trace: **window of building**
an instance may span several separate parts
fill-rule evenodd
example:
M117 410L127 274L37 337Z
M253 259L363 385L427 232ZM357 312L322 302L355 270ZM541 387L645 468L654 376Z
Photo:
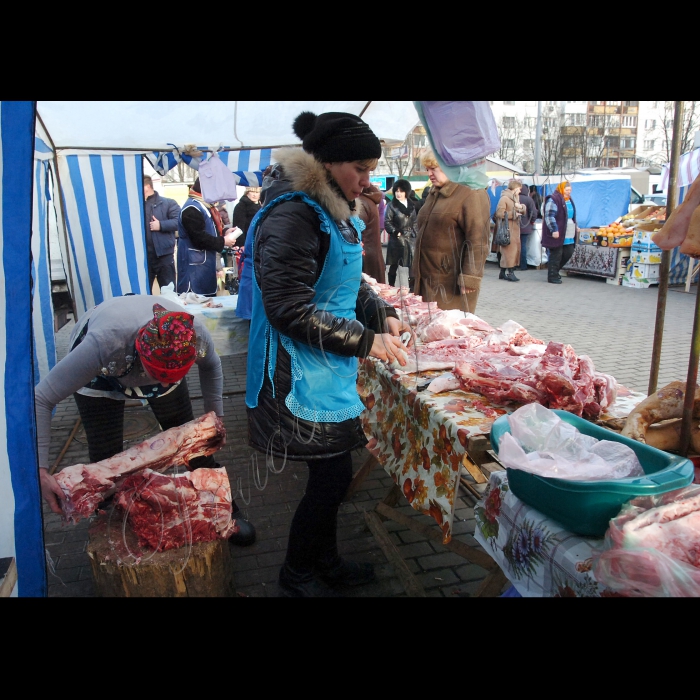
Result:
M623 101L623 106L632 107L637 107L639 103L637 102L639 101Z
M546 101L545 104L549 106L553 106L557 104L557 102L555 101Z
M620 139L620 148L631 149L635 148L636 139L631 137L624 137Z
M605 138L606 147L611 148L620 148L620 138L615 136L609 136Z
M644 149L647 150L654 150L655 148L655 141L656 140L653 139L649 140L645 140L644 143Z
M552 127L556 127L558 122L557 118L544 118L543 121L543 126L546 127L550 128Z
M573 113L565 115L565 125L570 126L584 126L586 123L586 114L580 113Z
M618 115L607 115L607 126L614 128L619 128L620 126L620 116Z
M671 118L669 119L664 119L664 127L667 129L672 129L674 120Z
M426 135L420 134L414 134L414 146L420 148L427 146L426 141Z
M658 108L658 101L652 101L651 104L651 108L655 109Z
M655 119L649 119L645 120L645 129L652 130L656 128L656 123L657 123Z
M504 116L503 119L503 124L504 128L511 128L515 127L516 123L516 118L511 116L512 117Z
M598 136L592 136L590 137L589 138L589 143L590 147L595 149L599 148L602 144L602 137Z
M621 167L634 167L635 162L635 158L622 158L620 161Z
M605 115L588 115L588 125L592 127L605 127Z
M622 126L625 127L636 127L637 125L637 117L635 116L623 116L622 119Z
M524 139L523 142L523 148L526 150L532 151L534 148L534 139Z
M576 136L570 135L564 135L562 138L562 146L565 148L572 148L576 147L578 140Z
M526 172L530 172L534 171L534 161L524 160L522 162L522 167Z
M504 101L503 104L507 106L513 106L515 105L515 101Z
M523 125L527 128L531 128L536 127L537 123L537 118L535 117L525 117L523 120Z
M602 101L593 101L589 103L594 106L601 106L605 103Z
M422 166L420 157L416 157L415 159L414 157L413 170L416 171L421 171L423 170L423 166Z
M616 158L607 158L606 163L607 167L618 167L618 159Z
M504 148L509 149L514 149L515 147L515 139L510 138L512 139L504 139L503 144Z

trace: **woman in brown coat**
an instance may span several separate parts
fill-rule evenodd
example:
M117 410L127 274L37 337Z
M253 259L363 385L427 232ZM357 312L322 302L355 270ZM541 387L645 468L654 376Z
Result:
M523 184L517 180L511 180L507 189L502 191L499 203L495 212L496 230L505 216L508 222L510 233L510 244L506 246L500 246L500 270L499 279L505 279L509 281L519 281L514 272L515 267L520 267L520 216L525 213L527 207L519 202L519 194Z
M431 181L431 191L419 213L416 226L418 231L413 265L414 291L426 301L435 301L442 310L460 309L466 312L475 313L486 258L489 251L489 228L490 200L485 189L475 190L451 181L442 170L433 154L428 153L421 158Z
M363 252L362 265L362 271L382 284L386 283L386 270L380 235L380 227L378 206L384 195L376 186L372 185L364 189L358 200L358 214L367 227L362 233Z

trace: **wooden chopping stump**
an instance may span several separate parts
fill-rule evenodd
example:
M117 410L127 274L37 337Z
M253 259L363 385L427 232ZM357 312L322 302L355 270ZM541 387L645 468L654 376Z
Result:
M227 597L235 595L232 561L227 540L217 540L160 552L155 552L139 546L136 536L127 524L123 531L122 516L112 509L108 513L99 515L89 529L88 552L97 596L106 597Z

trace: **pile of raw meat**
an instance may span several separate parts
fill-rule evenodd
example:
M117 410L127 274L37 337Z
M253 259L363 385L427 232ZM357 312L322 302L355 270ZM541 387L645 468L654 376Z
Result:
M427 389L435 393L458 388L480 394L497 403L513 401L520 403L536 402L548 408L564 410L589 418L596 418L602 410L614 402L617 394L617 383L612 376L595 371L592 360L586 355L577 356L570 345L557 342L545 342L532 336L517 322L510 320L495 329L476 315L457 310L441 311L435 302L423 302L421 297L412 294L405 288L399 289L365 278L376 292L395 307L403 320L413 327L417 341L407 357L407 365L392 364L394 370L412 373L441 369L451 370L451 374L436 378Z
M229 479L225 469L221 467L216 469L202 468L176 476L163 475L150 469L145 469L130 475L124 480L115 496L115 502L128 519L129 524L137 536L140 545L159 551L163 551L195 543L227 538L239 529L232 516L232 499Z
M188 465L192 459L213 454L225 445L225 430L222 422L213 411L202 417L163 432L110 458L91 464L77 464L64 469L55 476L65 496L61 502L65 520L76 523L82 518L91 516L105 498L114 495L116 505L124 510L141 543L162 551L189 543L229 537L236 529L235 520L231 520L231 489L225 469L198 469L182 475L171 476L159 474L174 466Z
M616 592L632 597L659 597L700 596L700 486L690 486L655 497L639 497L624 505L620 514L612 520L605 537L604 551L595 557L594 573L599 583Z

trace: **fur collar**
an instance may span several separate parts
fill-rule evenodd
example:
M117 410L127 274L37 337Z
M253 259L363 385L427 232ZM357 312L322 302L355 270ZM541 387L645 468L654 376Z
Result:
M274 153L274 158L282 167L285 175L291 182L293 189L303 191L320 204L331 216L335 221L342 221L350 218L351 214L350 208L346 200L331 187L324 165L300 148L290 148L280 149Z

